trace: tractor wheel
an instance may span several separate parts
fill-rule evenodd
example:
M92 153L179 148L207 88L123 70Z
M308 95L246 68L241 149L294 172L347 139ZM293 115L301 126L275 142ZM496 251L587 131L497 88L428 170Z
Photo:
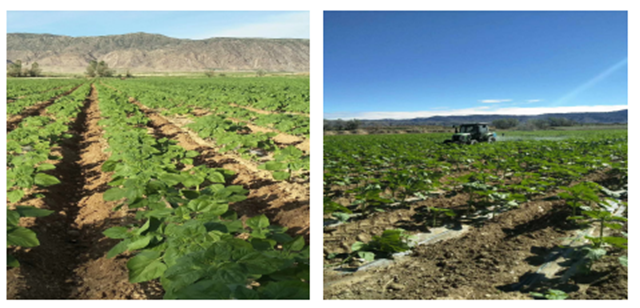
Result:
M477 140L471 140L469 144L469 145L473 145L477 143Z
M492 143L496 141L496 138L492 136L493 137L489 137L487 142L490 143Z

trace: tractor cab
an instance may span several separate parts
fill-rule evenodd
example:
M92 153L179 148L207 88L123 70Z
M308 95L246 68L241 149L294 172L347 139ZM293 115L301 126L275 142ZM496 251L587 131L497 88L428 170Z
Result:
M444 142L447 143L452 143L474 144L478 142L493 142L497 139L495 133L490 132L488 123L469 123L460 125L459 128L455 126L455 132L451 139Z

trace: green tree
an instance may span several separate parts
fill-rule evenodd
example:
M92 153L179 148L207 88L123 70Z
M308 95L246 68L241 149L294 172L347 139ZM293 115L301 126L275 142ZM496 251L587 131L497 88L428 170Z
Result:
M92 59L86 69L85 75L86 75L89 77L96 77L97 75L97 68L98 64L97 61L93 60Z
M9 67L8 72L8 76L15 77L20 77L22 72L22 64L21 60L16 60L16 61L10 64Z
M39 67L39 65L37 62L33 62L35 63L32 63L31 67L28 71L28 75L32 77L37 77L41 76L42 71Z
M107 62L103 61L98 62L94 60L91 60L86 70L85 74L89 77L112 77L114 73L114 70L110 69L106 63Z
M215 69L207 69L205 72L205 76L210 77L214 77L215 75Z
M504 119L500 119L492 121L492 125L498 129L507 129L515 127L519 124L519 121L515 118L508 118Z

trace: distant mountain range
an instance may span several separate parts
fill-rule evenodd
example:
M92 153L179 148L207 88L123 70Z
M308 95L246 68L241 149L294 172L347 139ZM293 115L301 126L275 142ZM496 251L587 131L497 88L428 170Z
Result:
M7 33L7 64L20 59L24 66L36 61L45 72L68 73L83 73L91 60L105 61L110 67L120 71L130 70L134 72L195 72L213 69L224 71L258 71L309 72L309 39L217 38L199 40L178 39L156 34L138 33L119 35L84 37L73 37L47 34Z
M562 113L554 113L528 116L524 115L477 115L455 116L436 116L425 118L403 119L359 120L361 127L374 126L403 126L426 125L455 125L463 123L476 122L491 122L495 120L509 118L515 118L520 122L524 122L534 119L564 118L584 124L604 124L627 123L628 119L628 109L619 111L607 112ZM334 122L331 120L325 120L325 122Z

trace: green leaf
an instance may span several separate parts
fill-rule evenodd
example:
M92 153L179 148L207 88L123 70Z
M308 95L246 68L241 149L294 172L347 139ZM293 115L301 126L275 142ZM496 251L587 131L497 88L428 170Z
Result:
M188 151L185 153L185 157L189 158L193 158L198 156L199 154L200 156L200 153L196 151Z
M174 186L182 182L183 180L182 176L177 174L167 173L166 173L159 176L159 179L164 182L170 187Z
M267 217L263 214L261 215L252 217L245 222L246 225L254 230L258 230L266 228L269 226L269 221Z
M628 256L624 255L626 256L620 256L619 259L620 264L624 266L624 267L628 267Z
M304 248L305 244L305 243L304 239L300 236L297 237L292 241L283 245L283 248L288 251L300 251Z
M20 215L17 211L7 209L7 227L14 227L18 226L19 223Z
M138 250L142 249L148 246L150 242L154 237L153 235L149 235L145 236L140 236L131 238L130 241L131 241L127 247L127 250L131 251Z
M36 170L39 171L37 172L51 170L55 169L55 166L52 164L40 164Z
M103 234L109 238L114 239L122 239L130 237L130 235L128 231L128 228L119 226L120 227L113 227L108 229L103 232Z
M34 178L35 184L40 186L47 187L53 185L58 184L61 182L55 177L47 174L41 173L37 173Z
M19 213L21 217L45 217L49 215L55 211L43 209L41 209L29 206L16 206L15 210Z
M366 249L367 245L365 243L358 241L357 241L353 244L352 245L351 250L352 252L359 251L365 249Z
M290 178L290 174L289 172L285 172L277 171L278 172L273 172L272 174L275 180L282 181L286 180Z
M164 273L167 268L167 266L160 260L161 252L155 251L143 251L127 262L127 267L129 270L129 281L132 283L136 283L143 282L158 278Z
M108 160L102 165L101 170L104 172L108 172L115 171L115 169L119 162L117 161Z
M623 226L619 224L615 223L606 223L605 221L604 225L609 228L616 230L622 229Z
M23 198L24 194L25 194L23 190L14 190L7 193L7 198L9 199L10 203L14 203L17 202Z
M221 173L217 172L211 172L207 177L207 179L213 183L225 183L225 179L223 175Z
M11 255L7 255L7 266L10 267L14 267L12 268L19 267L19 265L20 265L18 261L15 257Z
M22 227L15 227L8 230L7 237L7 246L33 247L35 247L40 244L38 240L35 232L26 228Z
M286 169L286 164L278 162L272 161L271 161L259 166L259 169L269 170L270 171L274 171L279 170Z
M358 257L364 259L365 262L370 262L374 260L375 258L375 253L366 251L358 251L357 254Z
M129 239L120 242L111 249L108 251L107 256L108 259L112 258L126 251L130 241Z
M116 201L121 199L125 197L126 193L126 190L121 188L111 188L104 192L103 197L104 201Z

